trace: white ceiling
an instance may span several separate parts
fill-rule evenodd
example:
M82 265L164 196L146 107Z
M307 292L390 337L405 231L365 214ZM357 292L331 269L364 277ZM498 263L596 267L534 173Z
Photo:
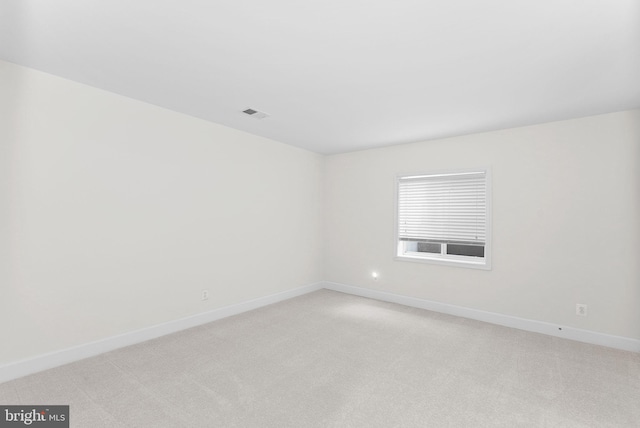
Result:
M320 153L330 154L565 119L640 107L640 0L333 0L309 1L291 0L2 0L0 7L0 58L147 102ZM258 121L239 112L249 107L269 113L270 117Z

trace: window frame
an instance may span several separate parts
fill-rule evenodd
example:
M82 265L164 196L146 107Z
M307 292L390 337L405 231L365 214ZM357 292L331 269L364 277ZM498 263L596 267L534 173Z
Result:
M486 270L491 270L492 236L492 202L492 176L490 167L483 167L481 168L454 169L425 171L418 173L407 173L397 174L395 178L394 189L394 222L393 226L394 230L394 260L450 266ZM484 248L484 256L480 261L478 257L431 253L413 252L408 255L402 252L403 242L399 238L399 183L402 178L414 176L445 175L466 174L475 172L482 172L485 174L486 186L486 223L485 227L486 235L486 240Z

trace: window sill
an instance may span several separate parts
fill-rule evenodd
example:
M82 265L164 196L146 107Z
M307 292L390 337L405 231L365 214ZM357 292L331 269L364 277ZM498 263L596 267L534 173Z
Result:
M432 264L474 269L491 270L491 266L489 261L485 259L477 262L473 261L455 259L451 259L432 257L423 256L395 255L395 261L402 261Z

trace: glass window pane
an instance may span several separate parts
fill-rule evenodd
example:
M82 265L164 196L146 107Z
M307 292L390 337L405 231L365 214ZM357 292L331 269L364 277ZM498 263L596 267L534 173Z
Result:
M484 257L484 246L473 245L455 244L447 244L447 254L454 255L468 256L475 257Z
M417 252L433 253L437 253L437 254L441 253L441 244L436 243L422 242L418 242L417 245Z

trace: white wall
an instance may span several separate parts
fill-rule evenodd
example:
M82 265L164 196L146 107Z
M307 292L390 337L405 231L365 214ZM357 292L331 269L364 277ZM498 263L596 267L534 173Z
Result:
M312 283L321 280L321 216L322 156L11 64L0 61L0 258L0 365L168 321L216 308ZM210 300L200 300L202 289L209 289Z
M631 338L640 339L640 152L640 110L631 111L447 139L330 156L325 161L325 198L324 251L326 280L461 306ZM396 174L489 166L492 170L493 234L492 271L486 271L394 260L394 179ZM575 303L588 304L588 318L575 316ZM370 276L373 269L380 273L380 279L374 282Z

